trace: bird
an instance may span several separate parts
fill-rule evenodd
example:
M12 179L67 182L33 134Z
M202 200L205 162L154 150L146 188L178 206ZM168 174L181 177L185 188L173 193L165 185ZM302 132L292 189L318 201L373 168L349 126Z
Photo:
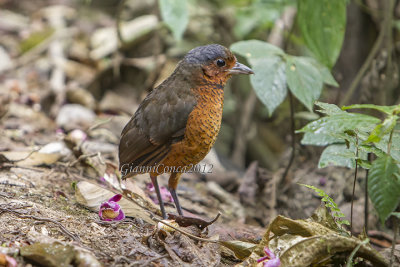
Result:
M138 174L149 173L156 192L163 220L167 218L157 178L161 173L169 173L168 187L179 215L184 216L176 191L181 175L186 171L188 166L192 166L200 162L207 154L215 143L221 125L224 96L224 86L232 75L241 74L253 74L254 72L247 66L238 62L234 54L227 48L218 44L211 44L197 47L189 51L177 65L173 73L158 86L148 93L137 109L134 115L122 130L119 147L119 167L123 179L129 178Z

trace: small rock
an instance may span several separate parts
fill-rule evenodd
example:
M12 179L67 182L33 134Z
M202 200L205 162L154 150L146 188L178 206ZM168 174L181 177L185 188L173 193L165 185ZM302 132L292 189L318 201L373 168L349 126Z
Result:
M64 157L68 156L72 154L71 150L66 146L64 142L58 141L57 142L53 142L49 143L41 148L38 152L40 153L49 154L59 154Z
M116 152L117 150L118 152L118 146L113 144L108 143L99 141L93 141L87 140L89 141L85 141L82 145L82 151L86 154L90 154L99 152L103 154L111 154Z
M52 267L66 267L70 266L74 258L74 250L72 246L64 245L55 243L51 244L40 243L36 243L28 246L21 247L20 254L25 258L33 261L37 263L41 266Z
M93 111L87 108L77 104L67 104L62 106L56 118L56 122L58 126L63 128L68 131L75 129L84 129L88 127L95 122L96 115Z
M71 86L69 90L68 89L66 93L67 99L70 103L75 103L83 106L88 108L92 110L94 110L96 106L96 102L92 94L83 88L81 88L77 86Z

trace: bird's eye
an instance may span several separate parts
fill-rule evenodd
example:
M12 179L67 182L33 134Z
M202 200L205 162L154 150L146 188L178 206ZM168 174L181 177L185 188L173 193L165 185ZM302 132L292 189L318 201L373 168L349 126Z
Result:
M223 59L218 59L216 62L216 63L218 67L222 67L225 66L226 63L225 62Z

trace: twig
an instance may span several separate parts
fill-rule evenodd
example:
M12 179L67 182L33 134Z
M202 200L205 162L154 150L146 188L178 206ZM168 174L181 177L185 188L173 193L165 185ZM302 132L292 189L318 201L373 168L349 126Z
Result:
M128 224L133 225L131 224L135 221L131 220L128 220L126 217L124 220L118 221L106 221L98 220L94 222L97 224L107 226L116 226L120 224Z
M359 146L358 148L359 142L357 132L355 136L356 138L356 150L355 167L355 171L354 176L353 187L351 203L351 215L350 226L350 230L351 236L353 233L353 208L355 192L356 181L357 177L358 168L358 164Z
M368 185L368 181L369 169L366 170L365 183L365 193L364 212L364 228L367 235L368 235L368 224L369 210L369 206L368 199L369 201ZM367 158L369 163L370 161L371 163L372 156L371 152L370 154L369 152Z
M398 218L394 216L394 235L392 243L392 247L391 251L390 262L389 267L392 267L393 263L394 253L396 243L398 227ZM393 134L394 130L394 128L393 128L390 133L387 150L388 155L390 155L392 139Z
M16 214L19 218L27 219L31 219L44 222L51 222L57 225L63 233L70 237L73 240L80 243L80 240L78 236L70 232L59 222L49 218L38 217L33 215L26 215L21 212L7 208L0 207L0 210L4 212L6 211L12 213Z
M4 192L0 192L0 197L9 198L13 197L12 196L11 193Z
M89 131L93 130L100 126L104 124L106 124L111 121L112 118L109 118L103 121L101 121L91 126L88 130Z
M95 157L96 155L99 159L101 164L105 164L101 158L101 153L99 152L94 152L96 153L89 154L85 154L78 157L79 158L73 161L68 163L67 166L67 167L71 167L77 164L77 163L82 161L88 158Z
M202 238L195 236L172 225L164 221L153 216L151 216L151 219L157 222L159 222L169 227L170 227L175 230L191 238L198 241L214 243L219 243L219 240L214 240Z
M393 128L390 133L389 139L388 142L387 150L387 154L390 155L392 142L393 132L394 134L394 128Z
M296 143L295 134L295 128L294 113L293 96L291 92L289 90L290 109L291 130L291 145L292 149L291 154L288 165L286 167L282 177L282 181L286 181L285 180L292 164L294 160L295 156L295 147Z
M294 109L293 96L290 90L289 91L288 96L289 94L290 107L290 111L291 131L291 146L292 148L290 158L287 166L286 167L282 177L281 181L285 181L285 180L290 169L293 163L295 156L295 151L296 139L295 128L294 113ZM294 28L295 27L291 27L290 31L285 41L284 42L284 50L288 50L287 49L289 43L289 39L293 32ZM297 13L293 13L293 21L296 14Z
M37 152L42 148L38 148L33 150L28 154L28 155L21 159L15 160L11 160L7 158L7 161L9 161L4 163L15 163L23 161L29 158L33 153Z

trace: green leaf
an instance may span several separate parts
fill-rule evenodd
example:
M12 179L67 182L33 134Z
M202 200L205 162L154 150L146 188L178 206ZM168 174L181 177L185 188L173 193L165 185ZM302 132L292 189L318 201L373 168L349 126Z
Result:
M393 129L395 127L398 116L394 115L389 115L382 123L377 125L371 133L365 143L371 142L376 143L380 141L384 135L389 134Z
M257 60L261 58L267 58L274 55L284 55L283 50L278 47L263 41L257 40L249 40L237 42L231 45L230 48L233 52L238 54L246 58L252 66L252 60Z
M400 105L388 106L380 106L372 104L353 104L355 105L344 106L343 105L342 110L355 109L374 109L380 111L389 115L393 115L398 114L395 112L400 109Z
M272 27L275 21L279 18L281 13L282 5L287 3L275 3L275 6L269 2L253 1L250 3L239 7L235 7L236 12L235 17L236 22L233 29L233 33L239 40L244 39L248 39L244 37L246 37L254 31L265 30Z
M396 129L392 136L392 141L391 145L390 154L396 161L400 162L400 132L397 132ZM382 150L387 153L389 151L387 151L390 134L390 132L382 137L381 141L377 143L375 143L376 147Z
M386 153L382 151L382 150L372 145L369 145L363 144L359 146L360 151L367 153L373 153L378 157L380 157Z
M341 143L345 142L341 139L325 134L316 133L310 132L306 132L303 137L301 141L302 146L303 145L307 145L324 146L336 143Z
M178 41L180 41L186 28L189 21L189 17L188 13L187 2L186 0L159 0L159 5L162 19L166 24L173 34L174 38Z
M359 166L364 169L368 170L370 169L372 165L368 160L358 159L357 162L358 162L358 166Z
M246 58L250 64L255 74L250 77L251 83L258 97L263 103L266 106L270 116L276 108L280 105L285 98L287 94L285 67L285 63L282 58L284 53L280 48L265 42L257 40L249 40L247 41L242 41L235 43L230 47L232 51Z
M328 135L335 138L344 138L344 132L347 130L352 130L357 129L360 131L368 131L372 130L375 125L381 121L377 118L362 114L344 112L339 114L328 116L312 122L308 124L301 129L296 132L309 132Z
M318 109L318 111L327 115L344 114L345 112L343 111L337 106L336 105L322 102L317 101L316 100L315 105L321 108L319 111Z
M336 221L340 224L350 225L350 222L347 220L338 220L340 221Z
M311 111L315 100L317 100L321 94L322 88L323 83L322 78L318 70L311 62L309 58L303 57L297 57L287 56L286 69L287 82L290 89L293 94Z
M356 160L355 147L351 145L349 149L343 144L335 144L327 147L323 152L320 158L318 166L320 168L324 168L330 166L339 166L351 168L355 168L355 158ZM366 153L359 152L359 158L366 159L367 157Z
M346 21L346 0L317 0L299 0L298 5L298 21L301 32L307 46L320 62L330 68L334 65L340 53L344 37Z
M379 216L382 223L389 217L390 213L394 211L398 205L400 200L400 169L395 163L392 157L386 155L379 158L374 161L369 171L368 182L368 189L370 198L374 206L377 211Z
M285 63L280 56L272 56L251 61L253 62L251 66L255 74L250 77L251 83L258 97L263 103L267 108L270 116L276 108L280 105L285 98L287 94L286 82L285 69Z
M313 59L311 59L311 63L318 69L323 80L323 82L327 84L335 87L339 87L339 85L332 75L330 71L326 66L321 64L317 61Z
M294 117L296 119L303 119L308 121L312 121L320 118L321 117L317 114L313 112L305 111L295 112Z
M22 53L26 53L27 52L33 48L40 44L44 41L50 37L51 37L54 32L54 29L48 28L45 29L41 31L31 33L29 37L21 42L19 46Z
M395 132L392 137L392 143L391 147L390 154L396 161L400 162L400 132Z

